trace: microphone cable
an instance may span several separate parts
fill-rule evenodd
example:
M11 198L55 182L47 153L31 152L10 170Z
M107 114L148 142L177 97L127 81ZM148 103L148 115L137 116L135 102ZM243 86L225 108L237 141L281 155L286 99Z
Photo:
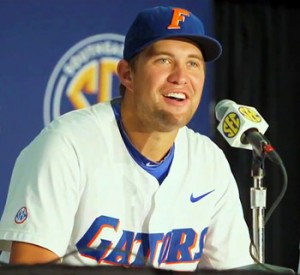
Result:
M267 213L266 214L264 223L266 224L270 218L274 211L282 200L286 192L288 184L288 177L286 169L284 164L278 154L277 155L277 159L281 161L276 162L272 162L278 165L279 165L280 168L283 176L283 183L282 188L277 198L271 206Z

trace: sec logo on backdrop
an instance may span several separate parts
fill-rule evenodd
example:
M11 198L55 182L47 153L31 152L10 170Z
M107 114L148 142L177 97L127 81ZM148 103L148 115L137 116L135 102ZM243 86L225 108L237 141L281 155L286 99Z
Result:
M44 98L43 118L45 126L55 118L66 112L76 109L87 107L96 103L105 101L119 94L119 83L117 78L116 69L118 61L122 58L123 54L124 41L125 36L116 34L101 34L89 37L81 41L68 50L57 63L48 81Z

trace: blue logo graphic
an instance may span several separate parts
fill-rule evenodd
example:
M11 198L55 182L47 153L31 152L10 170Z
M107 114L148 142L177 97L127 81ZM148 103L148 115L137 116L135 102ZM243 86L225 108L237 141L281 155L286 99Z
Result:
M214 191L215 190L212 190L208 192L196 197L194 197L193 193L191 194L190 199L191 202L194 203L200 200L208 195Z

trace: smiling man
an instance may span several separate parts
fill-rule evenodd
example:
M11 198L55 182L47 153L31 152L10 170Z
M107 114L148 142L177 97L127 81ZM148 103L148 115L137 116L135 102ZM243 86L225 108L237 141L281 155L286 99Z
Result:
M187 10L174 7L154 7L140 12L132 24L126 36L124 50L124 57L118 64L121 97L83 109L70 112L56 119L39 134L19 155L14 168L7 201L0 225L0 244L3 251L1 258L13 264L28 264L58 262L77 265L111 265L131 267L141 267L145 265L155 268L185 271L207 268L214 269L226 269L242 267L254 263L249 253L250 240L249 233L244 217L236 183L224 154L209 138L193 131L186 126L193 116L200 103L205 77L205 64L218 58L222 52L219 41L205 35L202 21Z

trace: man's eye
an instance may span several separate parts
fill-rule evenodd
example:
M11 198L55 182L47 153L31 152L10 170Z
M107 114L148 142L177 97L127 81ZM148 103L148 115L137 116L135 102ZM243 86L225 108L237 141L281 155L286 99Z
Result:
M191 65L189 66L193 67L197 67L200 65L196 62L192 61L188 63Z
M166 58L161 58L160 61L162 63L169 63L169 60Z

